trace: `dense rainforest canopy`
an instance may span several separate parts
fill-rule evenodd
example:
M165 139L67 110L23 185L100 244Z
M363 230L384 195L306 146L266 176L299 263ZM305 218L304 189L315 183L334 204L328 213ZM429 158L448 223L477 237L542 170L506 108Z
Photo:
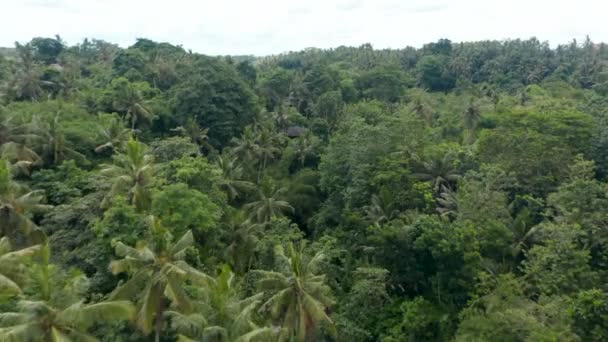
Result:
M0 341L386 341L606 341L608 335L608 46L587 41L552 47L535 39L457 43L444 39L417 49L377 50L370 45L307 50L260 58L245 56L211 57L143 38L127 49L101 40L86 40L71 47L57 37L35 39L1 51L0 67Z

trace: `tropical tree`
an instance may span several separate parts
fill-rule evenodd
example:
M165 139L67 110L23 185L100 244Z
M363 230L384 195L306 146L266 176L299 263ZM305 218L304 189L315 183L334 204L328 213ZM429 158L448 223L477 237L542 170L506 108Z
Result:
M112 109L122 114L124 119L130 123L132 131L139 125L151 123L154 118L154 116L151 110L149 101L145 99L144 93L150 91L150 87L146 82L130 83L125 77L120 77L112 81L110 94L112 98Z
M414 174L415 177L424 181L430 181L436 194L438 193L442 185L450 186L460 178L460 174L459 174L455 164L455 159L453 154L447 151L443 156L431 158L430 160L424 161L422 163L422 172Z
M155 168L152 155L146 153L148 148L142 143L131 138L126 144L124 148L124 152L114 156L114 165L102 165L101 173L111 178L113 183L112 187L108 195L104 199L101 207L106 207L111 198L120 194L126 195L129 202L141 211L150 208L151 197L150 188L155 172Z
M305 166L306 159L315 155L316 148L319 143L319 139L310 131L308 131L303 135L294 140L294 151L301 166Z
M43 86L48 85L47 82L42 80L42 71L40 65L35 61L34 54L34 48L30 43L23 45L16 42L15 46L19 60L18 67L11 80L9 86L14 93L14 98L36 101L42 98L44 94Z
M294 213L294 208L286 201L281 199L284 194L288 190L285 188L277 188L273 185L269 183L264 183L258 191L258 196L257 200L245 205L244 209L249 212L249 219L258 223L266 223L275 217L282 217L287 212Z
M251 266L258 241L259 228L261 226L247 221L239 223L231 223L227 229L228 235L228 245L225 251L226 258L235 271L238 273L247 271Z
M208 151L213 151L214 149L212 145L210 144L208 135L209 129L207 128L201 128L198 123L196 117L189 117L186 122L185 125L177 127L171 130L189 138L190 138L191 142L196 144L202 148Z
M17 295L22 293L21 289L25 281L26 268L24 263L40 250L40 246L37 245L13 251L9 240L6 236L0 239L0 297Z
M303 243L297 248L290 242L289 249L289 256L285 255L282 246L276 246L279 271L256 271L261 277L258 288L263 291L270 291L271 296L261 307L260 311L270 313L271 318L280 324L285 329L281 335L282 339L301 342L312 339L314 331L320 324L324 325L332 335L336 334L334 323L326 312L333 302L330 296L331 289L325 284L325 275L318 275L319 264L324 258L324 253L317 253L311 258L307 258L304 252L305 244Z
M229 200L234 200L240 196L244 192L252 190L254 187L254 183L244 180L244 171L242 166L238 163L237 159L229 156L218 156L216 160L216 164L222 171L223 176L218 186L228 195Z
M17 122L13 117L7 116L0 121L0 157L10 162L17 167L23 168L29 174L29 167L38 162L40 159L39 155L27 145L28 142L39 137L33 131L31 122Z
M268 125L264 125L260 130L258 134L258 147L256 152L258 160L259 165L258 170L258 183L261 176L262 172L266 169L267 163L275 158L275 157L281 150L276 146L279 142L278 136L274 132L272 127Z
M194 238L192 232L188 230L178 241L173 241L171 236L156 218L151 217L150 230L151 242L141 241L133 248L120 242L115 242L115 250L117 255L124 258L111 262L110 269L113 274L128 273L131 277L123 284L118 286L110 296L111 299L134 299L137 304L137 326L143 333L147 335L154 331L155 341L159 341L163 329L165 313L170 308L188 315L194 311L194 304L185 289L186 284L207 285L213 279L188 264L185 260L187 250L194 246Z
M49 263L50 246L46 245L41 249L41 265L35 265L31 268L32 294L30 298L20 300L17 305L18 311L0 313L0 341L41 341L48 342L85 341L98 341L95 337L88 334L87 330L94 325L105 322L129 320L134 316L134 306L128 301L111 301L95 303L86 303L81 297L87 289L87 279L82 275L70 276Z
M30 219L30 214L42 212L50 208L42 203L44 197L42 191L38 190L33 191L24 185L18 183L12 179L11 172L9 165L6 161L0 159L0 235L14 238L19 235L24 236L33 241L40 242L44 239L44 235Z
M472 143L474 139L475 135L475 131L479 122L481 118L481 113L478 103L477 105L472 98L462 115L463 125L466 131L466 135L465 140L468 143Z
M121 119L117 115L113 115L109 117L104 126L100 131L100 139L102 139L102 143L95 148L95 153L100 153L108 149L112 149L113 151L117 151L128 141L132 134L132 130L125 127Z
M268 327L259 327L254 321L255 312L262 300L263 292L241 300L239 289L235 285L235 276L228 266L224 265L216 278L211 279L203 291L202 300L197 303L199 308L196 312L189 315L174 311L167 312L172 318L172 326L181 334L180 341L187 341L232 342L267 341L280 330Z
M34 126L38 132L38 139L34 140L35 145L40 152L41 157L49 164L56 165L67 159L73 159L84 164L86 161L86 157L74 149L68 146L60 121L61 117L60 113L57 113L46 121L38 117L34 117L33 122Z
M260 147L257 142L258 138L257 133L252 126L246 126L240 138L233 138L232 141L234 148L231 150L242 163L247 163L251 162L256 159L258 155L258 151Z

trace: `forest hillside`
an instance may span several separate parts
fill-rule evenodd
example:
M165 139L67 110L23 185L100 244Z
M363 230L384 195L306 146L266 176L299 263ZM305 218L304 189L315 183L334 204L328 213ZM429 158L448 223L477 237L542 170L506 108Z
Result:
M608 330L608 46L587 40L553 47L536 39L456 43L443 39L417 48L375 49L370 45L306 50L265 57L215 57L191 52L179 46L142 39L126 49L95 38L70 46L59 38L35 38L0 51L0 341L385 341L607 341Z

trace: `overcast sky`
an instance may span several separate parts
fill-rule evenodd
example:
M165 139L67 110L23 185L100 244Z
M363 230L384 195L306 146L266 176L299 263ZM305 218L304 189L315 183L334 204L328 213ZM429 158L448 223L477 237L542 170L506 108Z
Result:
M442 38L448 38L455 42L488 39L527 38L534 36L553 45L569 42L574 38L581 40L588 34L595 41L608 41L608 25L605 20L608 12L608 1L603 0L314 0L83 0L0 0L0 46L13 46L15 40L25 42L36 36L51 36L58 34L71 45L87 37L103 39L125 47L131 45L138 36L182 45L187 49L206 54L246 54L265 55L312 47L328 48L343 45L357 46L369 42L376 48L416 46Z

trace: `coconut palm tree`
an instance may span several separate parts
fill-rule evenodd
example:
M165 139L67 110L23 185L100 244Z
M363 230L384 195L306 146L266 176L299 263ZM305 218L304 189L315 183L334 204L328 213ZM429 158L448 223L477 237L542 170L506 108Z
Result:
M73 159L80 163L86 163L87 161L85 156L69 146L66 141L60 121L61 116L60 113L56 113L53 117L47 120L43 120L38 117L34 117L33 123L38 133L38 139L34 140L35 148L39 151L42 158L47 164L56 165L67 159Z
M227 229L228 235L228 246L225 251L226 259L237 273L242 273L248 270L252 263L255 251L258 241L258 237L260 225L246 221L239 223L231 223Z
M190 117L187 121L184 126L179 126L171 130L189 138L190 138L191 142L197 144L203 149L210 152L214 150L213 146L210 144L208 134L209 128L201 128L198 123L196 117Z
M180 239L174 242L158 220L151 218L150 227L152 242L140 242L133 248L118 241L115 245L116 254L124 258L111 262L110 269L113 274L127 273L131 276L125 283L116 288L109 298L114 299L134 299L137 303L137 317L136 324L141 331L147 335L154 331L156 341L158 342L163 328L165 312L170 308L185 314L191 314L195 306L183 287L188 283L200 285L208 285L213 279L205 274L190 266L184 259L186 255L186 250L194 245L194 239L191 231L186 232Z
M300 164L300 166L304 166L307 158L315 155L315 148L318 143L318 138L316 138L310 130L303 135L294 140L294 151Z
M254 222L264 224L269 222L272 218L284 216L285 212L290 212L292 213L296 210L286 201L281 199L287 188L280 188L276 189L272 184L262 184L261 188L258 191L258 198L256 201L249 203L244 206L244 209L249 212L249 219Z
M287 340L301 342L312 339L314 331L320 324L326 327L331 334L336 335L334 323L326 312L333 302L330 296L331 289L325 283L325 276L317 274L319 263L324 257L324 253L318 253L311 258L307 258L304 252L305 246L303 242L297 250L292 242L289 246L289 256L285 255L282 246L277 246L276 251L277 257L282 263L279 271L254 271L262 277L259 283L259 289L263 291L270 291L271 296L261 307L260 311L270 313L271 318L280 324L285 329L281 337Z
M280 330L268 327L259 327L254 321L255 311L260 305L263 293L259 293L250 297L242 299L234 281L235 276L228 266L224 265L217 277L212 279L204 289L202 300L197 303L198 310L189 315L174 311L167 312L172 318L172 325L180 335L182 341L235 342L258 341L267 341Z
M442 217L453 218L458 214L458 198L455 192L449 188L444 185L441 185L441 190L436 200L438 205L436 209Z
M244 130L242 136L239 138L233 138L232 143L236 146L231 150L242 163L248 163L254 161L258 155L258 151L260 147L257 141L258 140L257 133L253 130L252 126L247 126Z
M424 121L427 126L431 127L433 124L434 114L432 108L425 102L420 97L416 97L412 102L411 109L418 117Z
M240 196L244 192L251 191L254 187L254 183L244 180L244 171L242 166L238 163L236 159L229 156L218 156L216 160L216 165L222 170L223 176L219 184L220 188L225 192L230 200L234 200Z
M47 245L41 248L41 264L32 267L32 287L36 289L32 298L20 300L17 305L17 311L0 313L0 341L41 341L48 342L83 341L98 341L86 332L93 325L105 322L129 320L134 316L134 306L128 301L112 301L96 303L85 303L81 296L86 290L86 279L82 276L71 277L49 264L49 246Z
M448 152L439 158L432 158L429 160L422 162L422 172L416 173L413 175L418 179L431 182L435 193L438 194L442 185L449 186L458 180L460 176L454 162L454 157L452 153Z
M21 288L24 284L26 271L24 262L40 250L40 246L37 245L13 251L9 240L6 236L0 239L0 297L17 295L21 293Z
M371 204L364 207L367 218L371 223L377 225L387 221L389 221L396 217L400 213L394 209L394 204L392 196L390 192L386 188L382 188L378 195L374 194L371 199Z
M102 139L103 143L99 145L95 148L95 153L100 153L108 149L112 149L113 151L117 151L130 139L132 134L132 130L125 127L123 122L118 116L114 115L109 118L104 126L100 132L100 138Z
M45 239L43 234L30 219L31 214L42 212L48 209L50 206L42 204L44 197L42 191L31 190L24 185L16 182L12 179L11 170L8 163L0 159L0 235L4 236L8 236L14 239L18 236L24 236L34 242L41 242Z
M150 189L155 171L155 167L152 155L146 153L147 149L144 144L131 138L126 144L123 153L114 156L114 165L102 165L101 173L111 178L113 184L111 190L102 203L102 207L106 207L110 199L116 195L123 194L127 196L127 200L140 211L148 209L150 205L151 198Z
M0 157L10 162L29 174L29 168L40 161L39 155L26 144L38 138L33 129L31 122L16 122L11 116L0 120Z
M474 141L475 131L479 122L481 118L481 112L479 107L477 103L475 103L473 99L470 99L469 103L462 115L463 125L466 131L465 141L470 144Z
M258 147L256 152L256 156L258 160L258 183L261 178L262 173L266 168L268 162L273 160L280 150L277 146L278 142L277 135L273 131L271 127L265 125L259 132L257 138L258 143Z

